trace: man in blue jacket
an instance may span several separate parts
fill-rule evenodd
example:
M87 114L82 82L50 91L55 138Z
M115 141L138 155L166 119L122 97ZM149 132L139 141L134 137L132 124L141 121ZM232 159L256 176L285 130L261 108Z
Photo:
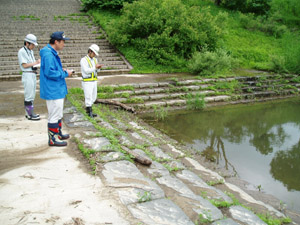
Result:
M65 40L71 40L63 35L64 32L59 31L54 33L49 37L51 38L48 45L45 46L40 52L41 59L40 78L40 97L46 100L47 107L48 111L48 128L49 146L66 146L68 142L62 141L69 138L69 134L63 134L61 129L63 113L64 99L67 94L67 87L66 83L65 78L72 75L73 70L63 69L62 64L57 52L63 49L65 44Z

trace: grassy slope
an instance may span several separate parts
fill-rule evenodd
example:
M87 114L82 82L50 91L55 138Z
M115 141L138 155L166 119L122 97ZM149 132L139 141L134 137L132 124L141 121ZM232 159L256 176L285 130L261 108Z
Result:
M228 24L225 31L225 37L219 42L220 46L230 52L231 52L232 56L238 59L242 68L253 69L259 69L268 70L270 67L270 60L272 56L279 56L284 54L284 51L282 43L282 39L277 39L274 37L270 36L258 31L250 31L242 28L239 21L239 17L237 12L232 12L216 6L210 1L183 0L184 3L188 5L197 5L201 7L205 7L209 6L212 14L214 15L220 12L228 12ZM169 67L157 65L152 61L144 58L142 53L131 47L120 47L119 49L133 66L134 68L133 73L162 73L183 72L187 72L186 67L179 70ZM120 19L120 14L108 11L90 11L89 13L95 18L96 22L102 26L105 30L110 21Z
M242 28L239 24L238 20L231 17L229 20L229 24L227 31L227 33L224 38L224 48L231 52L232 56L240 60L241 66L246 68L269 69L270 65L270 57L273 55L278 55L282 54L282 50L280 45L281 41L271 36L268 36L261 32L257 31L250 31Z

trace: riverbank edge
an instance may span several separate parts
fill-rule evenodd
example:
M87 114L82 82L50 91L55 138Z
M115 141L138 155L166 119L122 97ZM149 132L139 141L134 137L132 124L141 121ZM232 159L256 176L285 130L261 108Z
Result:
M273 206L279 208L280 206L280 202L281 201L277 200L277 203L273 203L276 202L275 198L271 196L267 197L265 196L268 196L260 192L246 191L248 190L241 190L240 195L244 195L248 195L249 199L253 199L255 198L249 196L251 196L252 195L258 197L256 196L260 196L265 195L263 199L269 198L269 201L272 202ZM137 120L135 115L134 118L132 120L138 121L138 124L143 124L144 127L147 126L151 133L159 133L159 135L163 135L164 137L165 140L170 140L170 143L175 143L178 147L180 144L166 136L167 135L164 135L159 131L158 131L152 127L149 127L149 125L147 125L142 121L139 119ZM235 178L233 180L231 177L231 182L233 182L240 185L241 186L245 186L245 182ZM202 162L200 163L204 163L205 167L209 168L213 168L214 166L208 163L203 161L203 159L199 159L197 155L197 160L201 160ZM285 211L289 217L289 213L285 210ZM229 187L232 184L228 184ZM101 170L97 171L100 172L101 172ZM249 192L249 193L246 194L246 192ZM124 129L128 129L128 127ZM124 130L123 128L122 133ZM251 192L251 194L249 194L250 192ZM254 200L255 203L256 200ZM291 216L293 214L292 212ZM226 184L226 181L225 182ZM241 194L242 193L244 194Z

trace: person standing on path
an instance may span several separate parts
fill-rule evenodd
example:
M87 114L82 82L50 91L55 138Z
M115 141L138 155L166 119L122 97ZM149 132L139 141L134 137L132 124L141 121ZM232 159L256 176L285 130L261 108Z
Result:
M22 81L24 88L24 99L25 113L25 117L29 120L40 120L40 118L39 114L35 114L34 111L34 107L33 103L35 98L36 92L36 81L37 67L34 67L40 63L40 60L35 60L33 49L38 45L36 36L32 34L27 34L24 40L24 45L18 52L18 59L20 68L22 72Z
M65 40L71 40L64 36L62 31L58 31L53 33L50 37L50 41L40 52L41 59L40 80L40 97L46 100L47 107L48 111L48 134L49 140L48 142L49 146L66 146L67 142L62 140L68 139L70 135L66 134L62 134L62 121L63 113L64 99L68 92L66 83L65 78L71 76L73 71L68 69L63 69L62 64L57 52L63 49L65 44Z
M88 54L84 57L80 61L82 77L82 85L84 92L85 99L86 113L91 117L96 117L97 115L92 113L92 106L95 101L97 98L97 72L101 70L99 69L103 66L99 64L98 63L97 59L98 58L94 57L99 55L99 46L95 44L93 44L89 47L88 52Z

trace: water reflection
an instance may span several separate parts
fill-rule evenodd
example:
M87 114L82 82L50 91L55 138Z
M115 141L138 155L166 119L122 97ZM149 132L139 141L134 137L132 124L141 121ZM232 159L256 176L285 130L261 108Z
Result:
M293 146L292 146L290 150L281 150L277 152L271 162L271 173L274 178L283 182L289 191L290 190L300 190L300 157L300 139L297 144Z
M265 192L275 195L283 201L288 203L292 208L300 210L300 146L299 138L300 136L300 103L299 99L273 103L249 105L211 109L200 112L193 112L169 115L167 119L154 124L154 126L158 127L177 140L185 143L203 154L210 160L227 169L238 173L241 178L256 186L261 186Z

